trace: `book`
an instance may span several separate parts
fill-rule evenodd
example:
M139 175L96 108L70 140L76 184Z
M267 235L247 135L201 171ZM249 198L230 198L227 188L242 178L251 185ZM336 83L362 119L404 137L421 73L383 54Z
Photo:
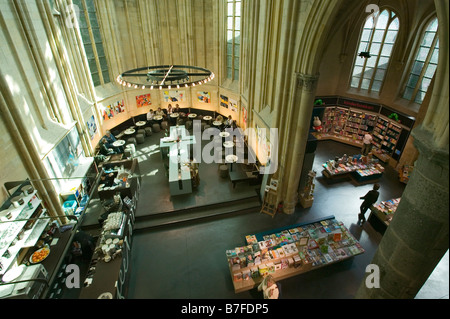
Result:
M341 241L342 237L342 233L339 231L340 232L335 232L333 235L333 241L337 242Z
M259 275L258 267L255 266L250 268L250 273L252 278L256 278L260 276Z
M309 237L301 237L299 240L299 244L302 246L308 245Z
M261 276L264 276L264 274L268 273L268 268L266 264L261 264L259 265L258 266L259 275Z
M233 276L233 280L237 282L240 281L242 281L243 277L242 272L236 272L238 273L234 273Z

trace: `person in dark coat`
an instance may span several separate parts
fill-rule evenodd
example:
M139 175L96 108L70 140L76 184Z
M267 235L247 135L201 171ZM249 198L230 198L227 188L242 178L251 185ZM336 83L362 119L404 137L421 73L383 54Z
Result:
M102 139L99 144L100 150L100 154L107 156L109 155L113 155L115 153L114 151L109 145L106 139L107 138L102 138Z
M361 226L366 220L364 215L366 212L371 206L373 204L378 200L379 194L378 190L381 186L378 184L374 184L373 189L368 192L365 196L359 198L364 200L360 207L360 213L358 216L358 222L357 224Z

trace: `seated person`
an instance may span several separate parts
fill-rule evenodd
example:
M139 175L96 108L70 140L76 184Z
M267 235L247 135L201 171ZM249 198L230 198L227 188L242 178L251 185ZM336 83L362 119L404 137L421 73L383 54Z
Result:
M224 128L224 124L223 117L220 115L218 115L215 120L216 121L222 123L216 127L218 128L222 131ZM214 123L213 124L214 126Z
M107 156L107 155L111 155L115 154L115 152L113 148L109 147L109 145L106 139L107 138L102 138L102 139L99 144L100 150L99 149L100 154Z
M102 138L105 138L109 144L111 144L115 142L117 140L113 134L108 130L107 130L104 137Z
M229 115L227 119L226 121L225 119L224 126L225 128L230 127L228 128L233 128L234 122L231 115Z
M153 117L155 116L155 111L154 113L153 109L149 109L149 110L146 115L147 123L148 125L152 126L154 123Z
M169 116L173 113L175 113L172 108L171 104L168 104L167 113Z
M107 174L103 174L101 177L99 184L104 184L105 187L110 187L115 185L114 180L114 173L111 173Z
M124 148L121 146L119 146L117 147L112 144L117 140L113 134L108 130L107 129L105 136L102 138L106 139L106 144L108 147L113 149L115 153L122 153L124 152Z
M179 104L176 104L173 110L174 113L180 113L180 109Z
M162 109L161 108L160 106L155 113L156 116L162 116L163 118L167 116L166 115Z

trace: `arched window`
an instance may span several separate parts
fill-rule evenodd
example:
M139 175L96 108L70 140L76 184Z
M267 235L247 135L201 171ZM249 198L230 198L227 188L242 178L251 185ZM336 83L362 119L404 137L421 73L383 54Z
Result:
M102 42L94 1L92 0L73 0L73 4L77 6L80 11L79 20L79 28L85 51L87 57L92 79L95 87L110 82L108 67L105 53Z
M372 15L366 20L361 36L358 49L358 54L355 60L353 68L350 86L359 90L365 90L379 92L384 81L388 66L390 57L396 40L399 27L399 20L395 12L385 8L381 13L377 12Z
M435 17L429 24L424 33L409 75L403 95L403 98L415 103L420 104L422 103L437 67L439 51L439 41L437 32L438 28L438 21Z
M227 78L233 80L238 80L239 74L239 65L241 29L241 0L227 0L227 64Z

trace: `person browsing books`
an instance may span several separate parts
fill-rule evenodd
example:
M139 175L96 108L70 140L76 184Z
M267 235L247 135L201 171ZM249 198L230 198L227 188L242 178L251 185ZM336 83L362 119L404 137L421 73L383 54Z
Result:
M366 220L364 215L369 208L378 200L379 194L378 190L381 186L378 184L374 184L373 189L368 192L365 196L359 198L364 200L360 207L360 213L358 216L358 222L357 224L361 226Z
M258 287L258 291L262 291L264 299L278 299L279 297L279 290L275 280L272 275L268 274L264 277L264 278L260 285Z
M362 155L367 156L371 150L372 148L372 142L373 138L371 134L370 133L366 133L363 138L363 144L362 151Z

